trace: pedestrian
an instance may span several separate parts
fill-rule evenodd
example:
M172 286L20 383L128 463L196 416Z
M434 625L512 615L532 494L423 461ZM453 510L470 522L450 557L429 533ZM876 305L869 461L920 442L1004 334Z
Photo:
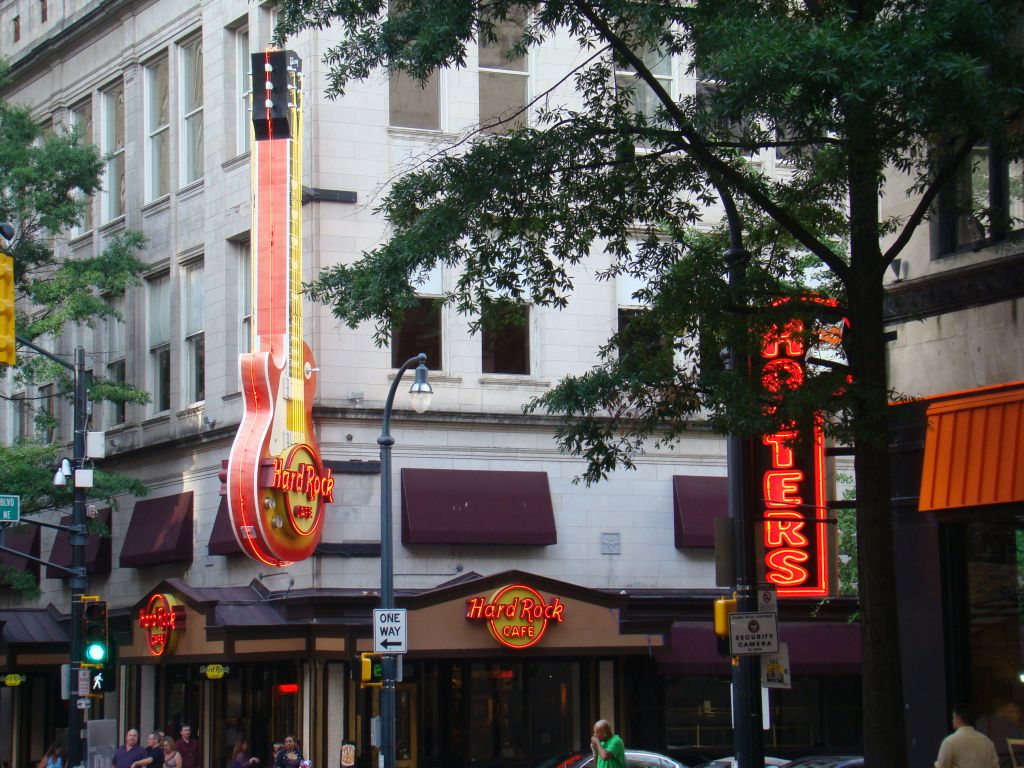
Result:
M271 768L275 768L277 764L278 757L282 751L284 746L282 742L274 742L272 746L272 755L271 760L269 764Z
M54 741L50 746L38 764L38 768L63 768L65 760L62 746L58 741Z
M260 762L259 758L250 755L248 742L245 737L240 737L236 742L233 749L231 757L231 768L250 768L254 766L258 766Z
M935 763L935 768L999 768L999 761L994 744L987 736L974 728L974 716L968 706L957 706L952 713L953 733L943 739Z
M149 768L163 768L164 760L162 740L160 732L156 731L151 733L147 736L147 744L145 748L148 757L144 760L140 762L140 766L146 766Z
M599 720L594 725L591 741L591 747L596 760L596 768L626 768L624 741L618 735L614 733L611 724L606 720Z
M275 763L276 768L299 768L300 764L304 759L299 749L294 736L289 734L284 740L282 750L278 753Z
M192 737L192 727L187 723L183 723L181 727L181 738L175 743L175 748L181 757L181 768L201 768L201 755L198 739Z
M143 761L147 760L148 756L145 750L139 744L139 732L135 729L130 729L126 732L124 744L118 747L112 759L112 764L117 768L143 768L144 764Z
M171 737L166 735L162 743L163 753L163 768L181 768L181 757L175 748L175 743Z

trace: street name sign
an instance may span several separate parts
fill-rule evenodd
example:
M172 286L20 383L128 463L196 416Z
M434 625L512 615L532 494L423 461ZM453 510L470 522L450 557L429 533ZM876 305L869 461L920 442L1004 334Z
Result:
M92 702L90 698L78 698L76 702L77 709L81 710L85 710L91 707Z
M373 609L373 618L374 652L390 654L403 654L407 652L407 609Z
M750 655L770 653L778 653L779 649L778 645L777 614L772 612L741 612L729 614L730 654L735 655Z
M0 494L0 522L20 522L20 495Z

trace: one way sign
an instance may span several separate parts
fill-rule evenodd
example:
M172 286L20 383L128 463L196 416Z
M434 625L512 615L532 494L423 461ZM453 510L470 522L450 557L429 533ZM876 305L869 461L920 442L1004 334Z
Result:
M407 609L393 609L374 609L373 615L374 653L403 654L407 652Z

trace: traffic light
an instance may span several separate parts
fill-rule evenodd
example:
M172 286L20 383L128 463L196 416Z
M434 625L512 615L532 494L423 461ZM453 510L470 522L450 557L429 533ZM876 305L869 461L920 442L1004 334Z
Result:
M735 594L730 598L720 598L715 600L713 610L713 626L717 641L717 649L720 655L727 656L731 655L729 641L729 614L738 612L738 602Z
M382 657L378 654L370 652L362 652L359 657L360 679L361 687L381 687L383 678L382 661Z
M97 598L89 599L83 596L82 605L82 660L83 664L102 666L108 661L109 652L107 614L107 606L106 602Z
M16 340L13 258L0 252L0 363L11 365L16 363Z

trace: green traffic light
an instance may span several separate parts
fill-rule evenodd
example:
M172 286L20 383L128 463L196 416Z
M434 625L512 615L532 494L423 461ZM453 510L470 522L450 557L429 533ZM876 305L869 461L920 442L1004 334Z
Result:
M100 643L95 642L87 645L85 651L86 660L91 663L101 663L106 660L107 654L106 646Z

